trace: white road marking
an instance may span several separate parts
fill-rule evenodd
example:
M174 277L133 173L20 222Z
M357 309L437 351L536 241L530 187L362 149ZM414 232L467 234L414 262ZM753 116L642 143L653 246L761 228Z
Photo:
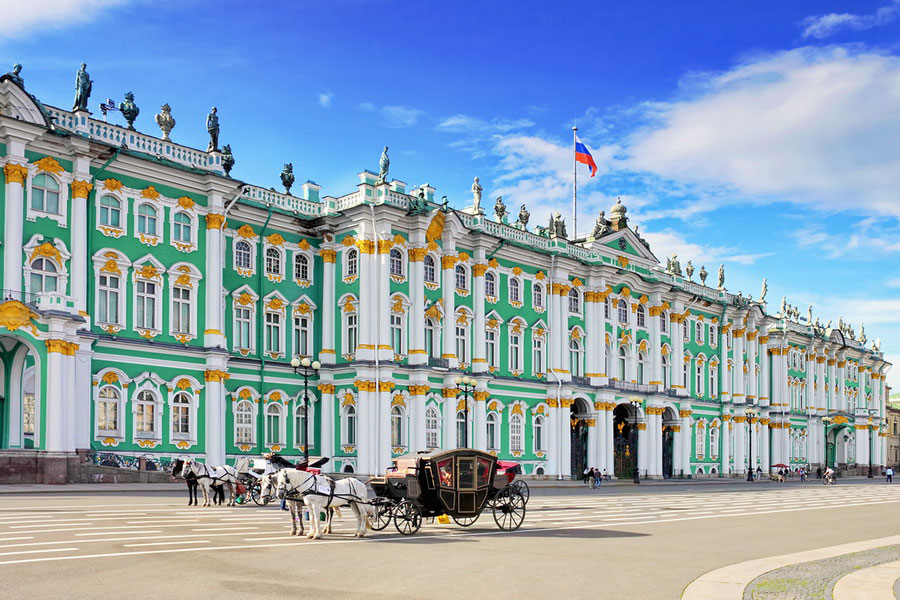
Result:
M26 554L44 553L51 552L57 552L76 551L80 549L76 547L70 547L68 548L58 548L39 550L28 550L13 552L8 552L0 553L0 556L12 556Z
M171 545L182 544L202 544L211 543L207 540L183 540L181 541L158 542L150 543L128 544L123 544L124 547L134 547L157 546Z
M163 533L158 530L149 530L151 531L143 530L132 530L130 531L114 532L106 531L102 532L82 533L76 533L75 536L88 536L111 535L123 535L140 534L159 533Z

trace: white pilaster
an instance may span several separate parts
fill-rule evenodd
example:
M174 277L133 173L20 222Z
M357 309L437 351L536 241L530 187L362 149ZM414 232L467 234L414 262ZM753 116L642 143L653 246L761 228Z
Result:
M322 288L322 304L319 310L321 321L320 325L321 331L321 346L319 354L319 359L322 364L334 364L336 359L334 338L335 322L335 276L336 250L328 248L324 248L318 251L323 263ZM334 451L332 446L328 452Z
M3 248L4 259L3 288L7 290L22 291L23 256L24 186L28 170L24 158L20 158L21 163L11 160L5 165L4 170L6 183Z

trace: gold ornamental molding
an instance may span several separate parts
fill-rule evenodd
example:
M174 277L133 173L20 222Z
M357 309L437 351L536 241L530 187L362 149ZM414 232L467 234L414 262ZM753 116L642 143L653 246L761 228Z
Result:
M692 410L688 409L681 409L683 410L679 410L679 415L681 418L690 417L692 416Z
M474 277L483 277L489 266L485 264L474 264L472 267L472 272Z
M426 242L431 243L442 239L445 223L446 215L441 211L437 211L432 218L426 230L425 236Z
M73 198L79 198L86 199L93 188L93 186L90 182L83 180L74 180L71 184Z
M13 163L9 163L4 166L4 174L7 183L18 183L23 185L28 175L28 171L27 167Z
M103 181L105 189L113 192L120 191L124 186L121 181L114 178L109 178Z
M0 327L3 327L10 331L15 331L24 326L29 327L33 335L37 335L37 328L32 320L39 316L21 302L15 300L11 300L0 304Z
M427 248L409 248L407 252L410 262L419 262L423 261L425 256L428 252Z
M39 173L40 172L50 172L57 176L62 173L64 169L57 160L48 156L33 162Z
M458 260L457 256L451 255L446 255L441 257L441 264L443 269L449 269L454 268L455 264Z
M213 229L223 229L225 222L225 216L221 214L214 213L210 213L206 215L206 224L208 230Z
M205 370L204 373L205 381L210 382L218 382L222 383L230 378L230 374L224 371L220 370Z
M324 263L330 263L332 264L336 262L336 251L332 249L319 249L319 254L322 259Z
M409 385L408 390L409 394L414 396L423 395L427 394L430 390L430 387L427 385Z
M237 231L237 235L245 239L251 239L256 237L256 234L252 227L248 223L240 227Z
M318 391L324 394L335 394L335 384L322 383L317 386Z
M161 194L152 185L141 191L140 195L142 198L146 198L151 200L156 201L160 198Z

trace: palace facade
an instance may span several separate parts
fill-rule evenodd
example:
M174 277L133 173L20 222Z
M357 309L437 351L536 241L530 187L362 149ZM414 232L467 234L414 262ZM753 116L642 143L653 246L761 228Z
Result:
M363 170L356 190L340 197L320 196L320 187L309 180L295 196L248 184L227 176L230 156L185 146L94 118L85 109L72 112L43 105L26 91L17 76L0 76L0 140L3 302L0 306L0 452L35 453L47 461L69 460L77 451L129 463L142 456L163 465L176 456L192 455L216 464L269 451L302 456L308 422L310 454L330 456L333 471L373 474L383 471L397 454L467 444L522 463L526 474L568 477L591 465L628 478L635 467L645 477L728 476L774 465L832 465L848 470L884 460L887 363L879 349L846 326L828 328L784 304L776 309L684 275L674 258L664 267L629 225L626 208L618 203L588 239L571 240L553 226L539 234L470 209L442 208L428 184L414 189ZM296 356L322 362L307 388L289 363ZM478 381L472 393L460 393L455 380L464 374Z

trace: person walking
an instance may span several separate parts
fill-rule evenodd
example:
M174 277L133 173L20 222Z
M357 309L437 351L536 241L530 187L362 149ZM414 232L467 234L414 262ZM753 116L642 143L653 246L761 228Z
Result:
M886 479L887 483L892 483L893 471L892 467L888 467L885 472L886 476Z
M591 470L587 467L586 466L583 472L583 483L587 484L588 482L589 470Z
M599 489L602 483L602 475L600 470L599 468L594 471L595 486L598 490Z
M594 468L592 467L591 467L588 472L587 477L588 482L589 482L592 489L596 488L596 484Z

